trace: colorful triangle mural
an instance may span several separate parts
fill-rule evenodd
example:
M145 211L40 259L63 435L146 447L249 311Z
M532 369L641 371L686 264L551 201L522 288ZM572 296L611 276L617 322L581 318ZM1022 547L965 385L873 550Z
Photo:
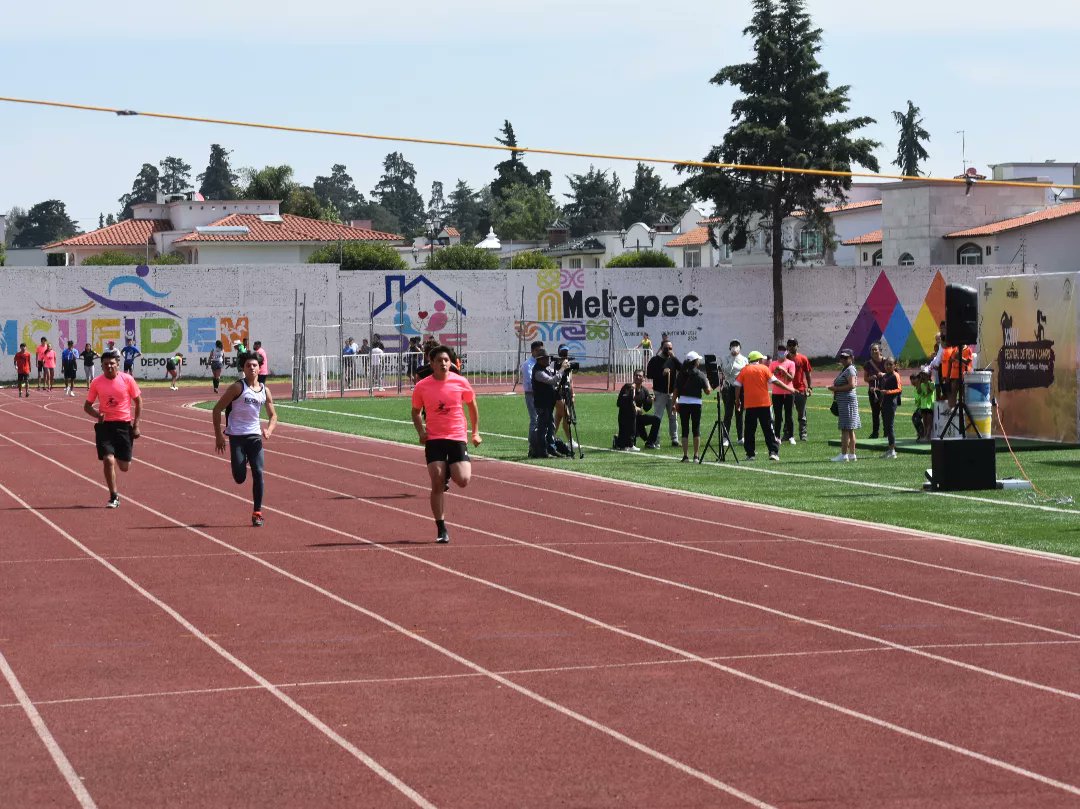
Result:
M879 341L886 332L897 308L903 314L896 294L885 272L881 272L842 345L852 350L857 358L869 358L869 346L874 342ZM907 322L906 315L903 322Z
M945 280L939 271L936 273L918 313L910 333L899 356L900 360L919 361L931 356L934 350L934 339L939 329L939 325L945 316Z
M923 360L932 354L935 336L944 317L945 280L940 272L936 273L913 324L909 319L884 270L879 275L841 346L851 348L859 359L868 358L870 345L883 339L887 344L888 350L901 360L912 361Z

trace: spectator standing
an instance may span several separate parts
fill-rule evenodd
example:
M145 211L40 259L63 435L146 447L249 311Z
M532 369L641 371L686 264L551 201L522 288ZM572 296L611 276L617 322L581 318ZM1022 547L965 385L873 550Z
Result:
M20 343L19 350L14 357L14 365L16 370L18 394L20 398L23 396L23 389L25 386L26 397L29 398L29 379L31 372L31 355L28 350L25 343Z
M769 366L771 375L785 385L775 384L771 388L774 433L778 440L795 444L793 418L793 383L795 372L795 363L788 358L786 344L780 343L777 348L775 359L771 361Z
M91 382L95 376L95 361L99 356L92 348L89 342L85 344L83 351L80 354L83 361L84 373L86 381L86 387L89 388Z
M258 383L261 385L265 384L269 375L268 356L260 341L253 342L253 353L259 358L260 362L257 378Z
M358 352L358 348L352 337L347 337L342 350L343 374L346 388L352 388L356 380L356 356Z
M808 433L808 421L806 415L807 398L813 394L812 379L812 367L808 357L799 352L799 343L797 338L788 338L787 343L787 356L795 365L795 375L792 384L795 390L792 398L798 421L800 441L807 441Z
M42 336L36 348L35 355L37 375L37 388L39 391L43 390L45 378L44 356L48 348L48 339Z
M878 439L880 431L881 398L878 385L879 381L884 374L883 359L880 344L875 342L870 347L870 358L864 366L864 380L868 387L868 393L872 419L872 432L869 439Z
M134 361L138 356L142 356L141 352L131 337L126 338L125 345L120 351L123 359L123 373L134 375Z
M895 414L901 399L902 384L899 375L896 371L894 360L890 357L883 358L884 373L879 381L879 390L881 397L881 407L882 425L888 444L884 457L886 459L893 459L897 457L895 442L894 428Z
M669 434L672 446L676 447L680 446L676 413L673 406L675 385L680 364L674 355L672 343L665 338L661 343L659 352L649 360L646 370L646 376L652 383L655 402L656 414L662 418L667 414Z
M858 399L856 391L858 382L857 373L854 367L854 356L850 349L845 348L840 351L839 356L842 368L829 389L834 395L841 438L841 452L831 460L835 462L857 461L856 450L856 431L861 427L861 423L858 406Z
M384 391L382 373L382 360L385 352L383 344L379 336L375 334L370 349L371 383L376 390L380 391Z
M65 395L75 397L74 387L77 376L79 354L74 348L74 344L72 340L68 340L66 348L62 351L61 358L61 363L65 386Z
M675 408L680 418L683 441L683 452L682 463L690 460L687 451L691 433L693 438L693 459L697 461L700 439L700 423L703 397L709 395L712 390L705 374L699 368L701 355L694 351L689 351L686 356L677 380Z
M53 389L57 359L56 353L51 344L47 343L43 359L45 375L45 379L48 391L52 391Z
M537 340L530 343L530 353L520 366L520 374L525 402L529 418L528 438L530 447L533 446L537 420L537 415L534 400L533 377L533 370L536 364L537 357L545 351L543 341Z
M779 461L779 445L772 427L769 386L775 379L764 362L767 358L759 351L751 351L747 357L748 363L740 372L735 383L739 393L738 405L744 412L744 438L745 460L750 461L755 460L755 439L757 426L760 425L769 454L769 460Z
M738 388L735 383L739 373L748 363L747 358L741 354L741 345L739 340L732 340L729 345L729 355L722 358L719 365L723 376L722 399L724 406L724 425L726 434L730 434L730 430L733 414L736 425L738 443L742 444L744 433L743 429L744 421L743 410L737 406L737 394Z

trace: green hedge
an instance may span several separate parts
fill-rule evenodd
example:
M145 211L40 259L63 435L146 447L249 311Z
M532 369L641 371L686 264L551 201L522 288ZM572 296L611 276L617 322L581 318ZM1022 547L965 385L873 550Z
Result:
M609 268L639 268L676 267L675 263L664 253L654 250L643 250L624 253L613 258L605 266Z
M344 242L340 245L328 245L314 251L308 259L308 263L339 264L342 270L392 271L403 271L408 268L406 263L393 248L385 244L356 242Z

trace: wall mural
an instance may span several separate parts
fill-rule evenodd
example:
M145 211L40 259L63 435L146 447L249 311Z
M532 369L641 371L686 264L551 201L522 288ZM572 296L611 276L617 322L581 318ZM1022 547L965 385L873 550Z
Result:
M945 316L945 280L940 272L936 272L913 323L908 317L886 271L881 271L845 339L837 350L844 347L852 349L858 358L868 359L872 343L884 340L890 353L901 361L919 361L933 354L935 337Z

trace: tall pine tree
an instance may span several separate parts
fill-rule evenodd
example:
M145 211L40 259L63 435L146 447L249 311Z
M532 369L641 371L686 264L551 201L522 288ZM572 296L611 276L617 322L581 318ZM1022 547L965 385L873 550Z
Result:
M753 0L755 12L744 34L754 39L753 61L724 67L711 79L711 83L736 87L742 95L732 104L733 123L720 145L714 147L703 157L706 162L850 171L854 163L877 172L879 164L872 152L880 143L854 135L874 120L867 117L841 118L848 110L848 86L831 87L817 56L821 49L821 30L813 26L803 0ZM693 175L686 184L697 198L711 200L726 224L721 238L735 249L743 247L751 230L764 230L772 261L773 343L785 338L782 272L784 261L782 222L796 210L805 210L809 222L829 224L823 210L828 201L841 201L852 183L850 177L831 177L797 173L687 167Z
M924 141L929 141L930 135L923 127L919 109L908 99L906 112L893 111L893 117L899 128L900 133L896 158L893 162L905 176L920 176L919 163L929 158L929 154L923 145Z
M355 187L352 177L347 173L345 164L333 164L329 177L321 175L314 178L313 189L322 205L335 208L344 222L357 217L355 217L357 207L366 202L363 196Z
M480 224L485 215L477 192L473 191L465 181L459 179L448 200L447 209L448 221L460 231L462 243L473 244L479 241L483 235L480 231Z
M211 144L209 161L205 171L196 177L200 183L199 192L206 200L230 200L235 199L239 196L237 188L238 176L231 169L229 159L231 153L218 144Z
M191 187L190 173L192 167L182 159L172 156L168 156L158 163L161 169L160 180L160 188L163 193L170 194L184 191Z
M424 218L425 210L422 197L415 187L416 172L414 166L406 160L401 153L393 152L386 156L383 164L384 172L371 194L374 198L399 224L400 229L406 236L415 236L424 233Z
M495 167L497 177L490 184L491 194L496 198L502 197L506 190L515 185L538 186L550 193L551 187L551 175L549 171L542 170L534 174L525 165L521 157L525 153L514 149L519 145L510 120L504 120L501 137L496 138L497 142L511 149L509 159L498 163Z
M133 218L132 206L139 203L156 202L158 193L161 189L159 170L153 165L145 162L141 168L133 183L131 192L118 199L123 208L117 218L124 220Z
M578 236L597 231L619 229L621 222L621 202L620 181L614 173L609 181L606 171L600 171L591 166L588 173L583 175L568 175L567 179L571 188L571 193L564 195L571 201L564 206L564 213L570 225L572 234Z
M652 226L664 213L677 220L692 203L692 195L682 186L666 187L653 168L639 162L636 167L633 185L624 192L621 218L623 227L627 228L639 221Z

